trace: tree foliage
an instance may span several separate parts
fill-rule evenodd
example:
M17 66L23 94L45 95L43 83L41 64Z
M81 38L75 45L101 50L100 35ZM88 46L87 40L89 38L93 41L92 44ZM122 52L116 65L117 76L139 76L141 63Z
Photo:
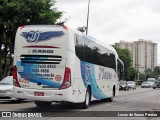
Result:
M154 76L154 74L152 70L150 69L146 69L145 71L146 79L149 78L155 77Z
M77 30L83 33L86 32L86 28L87 30L86 26L82 26L84 27L78 27Z
M153 73L154 71L154 77L155 75L156 79L159 79L160 75L160 66L156 66L158 67L155 67Z
M124 78L125 80L129 80L130 78L131 73L130 69L131 71L132 61L131 56L129 51L130 50L126 49L115 48L118 54L120 59L123 61L124 65Z
M0 49L0 59L1 57L0 64L0 68L2 68L2 64L4 63L5 64L4 68L6 68L3 72L4 76L6 75L7 63L7 57L11 58L10 59L9 63L11 67L12 65L12 59L11 55L13 54L14 42L16 31L19 26L26 25L45 24L56 24L57 20L58 19L62 16L62 12L57 10L58 9L54 7L55 3L55 1L53 0L0 0Z
M130 80L133 81L140 79L137 77L139 77L138 73L139 75L139 71L136 69L132 67L130 69Z

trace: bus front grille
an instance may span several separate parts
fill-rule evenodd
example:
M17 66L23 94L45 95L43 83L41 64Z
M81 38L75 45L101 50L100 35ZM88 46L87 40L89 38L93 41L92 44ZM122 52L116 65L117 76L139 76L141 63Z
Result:
M20 56L21 62L25 63L40 64L60 64L61 60L62 62L62 57L57 55L22 55Z

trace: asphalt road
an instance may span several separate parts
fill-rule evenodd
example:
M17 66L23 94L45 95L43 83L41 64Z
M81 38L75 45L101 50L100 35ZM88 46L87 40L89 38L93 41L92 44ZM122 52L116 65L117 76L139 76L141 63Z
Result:
M78 119L82 120L82 117L87 120L90 119L94 120L97 119L120 120L160 120L160 117L156 117L148 116L147 114L156 116L156 112L154 115L152 111L158 111L159 116L160 114L160 89L145 88L141 88L139 86L136 90L122 91L121 90L119 96L115 97L113 102L111 103L109 102L93 101L88 109L84 110L85 109L81 109L77 108L80 106L76 106L72 104L67 103L63 104L57 103L53 103L52 107L46 108L37 108L35 104L31 101L25 101L22 103L17 103L9 101L1 101L0 99L0 111L17 111L24 115L26 111L29 112L33 112L38 114L36 115L42 115L42 118L38 117L39 118L30 118L28 119L37 120L56 120L54 119L69 120L78 120ZM0 118L1 119L8 120L12 119L13 120L22 119L22 118L16 117L14 118ZM23 118L24 119L23 120L27 119L29 118ZM135 117L129 117L131 116L129 115L133 116ZM145 115L147 116L142 116Z

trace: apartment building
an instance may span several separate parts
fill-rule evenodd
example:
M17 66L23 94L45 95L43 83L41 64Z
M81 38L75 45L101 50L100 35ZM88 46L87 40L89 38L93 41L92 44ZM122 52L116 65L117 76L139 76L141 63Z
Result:
M128 49L130 52L131 56L133 63L132 61L132 66L137 69L142 73L144 73L146 69L151 69L153 70L157 65L157 43L153 43L152 41L141 39L140 39L137 41L130 42L120 41L119 43L115 43L115 45L117 48Z

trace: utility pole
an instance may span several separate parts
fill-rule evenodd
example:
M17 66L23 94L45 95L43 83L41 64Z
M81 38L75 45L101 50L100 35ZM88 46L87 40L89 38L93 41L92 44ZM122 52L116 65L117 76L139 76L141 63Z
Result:
M138 82L139 80L139 72L137 73L138 75Z
M88 33L88 27L89 15L89 10L90 4L90 0L88 2L88 8L87 17L87 21L86 32L86 36Z

